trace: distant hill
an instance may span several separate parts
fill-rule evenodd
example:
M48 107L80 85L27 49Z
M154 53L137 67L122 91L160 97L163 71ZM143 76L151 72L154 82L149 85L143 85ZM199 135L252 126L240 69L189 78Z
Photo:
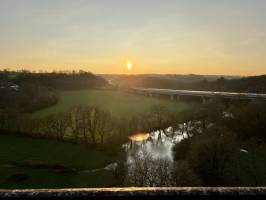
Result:
M119 87L142 87L161 88L185 90L203 90L218 91L247 92L262 93L266 93L266 75L246 77L224 76L226 77L216 76L188 75L126 75L122 75L114 76L104 77L110 79L112 84Z
M33 73L26 71L17 72L11 71L0 71L0 109L11 110L16 113L17 112L31 112L37 110L56 104L59 100L60 96L57 90L78 90L83 89L104 87L109 85L107 81L101 77L95 75L91 73L86 72L72 73Z
M97 74L102 77L103 77L107 80L115 80L120 78L129 77L140 78L148 77L164 79L168 79L185 82L194 82L204 80L212 81L217 79L223 77L227 79L234 79L241 78L241 76L232 76L224 75L226 76L220 75L207 75L189 74L185 75L181 74L145 74L135 75L117 74Z
M107 81L101 77L100 77L88 72L68 73L31 73L26 71L20 72L11 72L4 71L0 72L0 81L11 81L19 85L24 84L34 84L61 90L82 89L92 88L99 87L103 87L108 85Z
M266 93L266 75L263 75L259 76L254 76L237 79L232 79L230 80L221 78L215 81L213 85L212 81L207 84L207 88L212 88L213 90L218 89L216 90L231 91L249 92L260 93Z

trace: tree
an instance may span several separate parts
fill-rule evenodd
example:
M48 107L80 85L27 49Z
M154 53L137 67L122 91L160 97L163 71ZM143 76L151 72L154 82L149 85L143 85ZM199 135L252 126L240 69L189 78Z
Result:
M153 158L151 154L145 149L140 150L142 151L133 152L130 158L130 162L127 165L127 175L125 179L126 186L151 186L149 187L156 186L173 186L172 169L172 164L171 160L158 158Z
M83 134L85 130L84 129L84 124L83 119L84 121L82 114L83 110L82 112L82 106L78 106L73 109L72 108L71 115L71 125L72 133L74 137L75 142L78 143L82 130L83 128Z
M151 114L153 117L154 124L155 126L154 128L158 129L156 130L167 128L165 127L164 127L166 123L167 119L167 117L166 117L168 113L167 114L167 110L165 106L161 105L154 105L151 109Z
M186 138L182 140L173 147L173 152L174 160L176 161L186 159L188 155L190 150L191 140L190 138Z
M70 115L69 113L58 113L58 114L50 116L49 117L49 121L51 124L51 128L54 130L52 130L58 140L63 140L67 129L70 125L71 120Z
M230 109L230 113L231 112L233 117L227 121L227 126L229 126L237 135L240 140L246 140L252 138L256 138L260 140L262 142L266 142L266 122L265 124L266 118L266 103L263 101L256 101L240 106L235 106Z
M103 109L98 106L78 106L71 112L73 113L72 120L72 129L75 139L76 142L81 134L82 136L83 134L83 140L85 143L89 143L89 142L94 146L98 143L97 139L99 136L100 140L100 144L104 145L104 138L106 137L107 133L110 133L113 128L113 124L112 119L110 113L106 110ZM89 139L90 136L90 141Z
M125 151L121 151L118 155L117 164L117 166L113 172L114 172L114 176L117 181L118 186L121 186L126 185L125 180L128 172L127 169L127 157L126 159L127 153Z
M187 162L183 160L180 160L174 163L173 173L173 177L175 184L175 186L181 187L196 186L200 186L202 185L202 181L192 168L191 168Z
M111 116L109 112L110 111L104 110L100 110L98 127L97 126L97 131L100 136L100 142L102 146L104 143L104 137L113 130L114 123L112 121Z
M206 185L215 186L219 186L223 183L224 177L224 173L230 161L233 149L234 143L234 137L232 133L225 128L218 127L213 127L205 132L198 136L193 137L190 147L189 158L188 156L189 163L193 168L200 176Z
M151 123L153 126L153 130L158 130L159 132L157 144L161 141L162 137L162 135L161 135L164 130L165 129L169 127L171 123L170 119L171 115L168 111L166 107L162 105L154 105L151 110L150 115Z

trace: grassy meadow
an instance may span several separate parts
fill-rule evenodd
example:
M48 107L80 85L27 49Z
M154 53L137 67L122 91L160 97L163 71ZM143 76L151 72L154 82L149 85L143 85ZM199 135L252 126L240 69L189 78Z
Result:
M95 187L112 186L114 182L111 172L101 169L97 171L89 171L92 170L102 168L111 163L114 158L99 151L86 148L85 146L50 140L42 139L38 139L26 137L0 134L0 188L50 188L83 187ZM13 176L22 176L26 176L25 180L14 180L18 178L10 178ZM69 172L64 169L72 168L75 172ZM38 166L41 163L49 166ZM25 163L31 163L31 165L25 165Z
M132 116L136 115L150 111L151 107L154 105L160 104L166 106L170 110L181 111L189 107L188 103L177 101L173 101L166 99L162 99L143 96L123 92L119 91L107 90L80 90L76 91L62 91L60 95L61 97L59 103L55 105L41 110L34 113L33 114L34 117L43 117L54 113L67 111L73 107L79 105L98 105L109 110L114 118L128 118Z
M91 149L85 146L65 142L12 135L0 134L0 188L57 188L80 187L108 187L116 185L112 172L102 169L100 169L115 161L114 155L110 155L105 152L98 149ZM109 110L114 118L127 118L150 111L151 107L158 104L164 105L170 110L181 111L189 107L189 103L164 99L154 98L131 94L119 91L107 90L79 90L77 91L62 91L60 95L60 100L58 104L32 113L33 118L41 118L55 113L68 111L73 107L79 105L98 105ZM74 169L74 173L65 170ZM93 171L95 168L100 170Z

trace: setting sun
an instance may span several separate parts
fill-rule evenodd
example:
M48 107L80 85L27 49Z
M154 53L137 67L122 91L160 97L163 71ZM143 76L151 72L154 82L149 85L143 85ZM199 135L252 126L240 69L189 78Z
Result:
M133 65L132 64L129 60L126 65L128 70L132 70Z

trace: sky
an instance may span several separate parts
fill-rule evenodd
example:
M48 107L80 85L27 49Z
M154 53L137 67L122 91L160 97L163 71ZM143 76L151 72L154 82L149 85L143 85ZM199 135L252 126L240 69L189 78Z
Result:
M0 0L0 69L20 69L52 71L57 70L77 70L81 69L95 73L117 73L122 74L127 73L192 74L255 75L266 74L266 0L260 0L44 0ZM133 62L133 67L130 73L126 66L127 61Z

